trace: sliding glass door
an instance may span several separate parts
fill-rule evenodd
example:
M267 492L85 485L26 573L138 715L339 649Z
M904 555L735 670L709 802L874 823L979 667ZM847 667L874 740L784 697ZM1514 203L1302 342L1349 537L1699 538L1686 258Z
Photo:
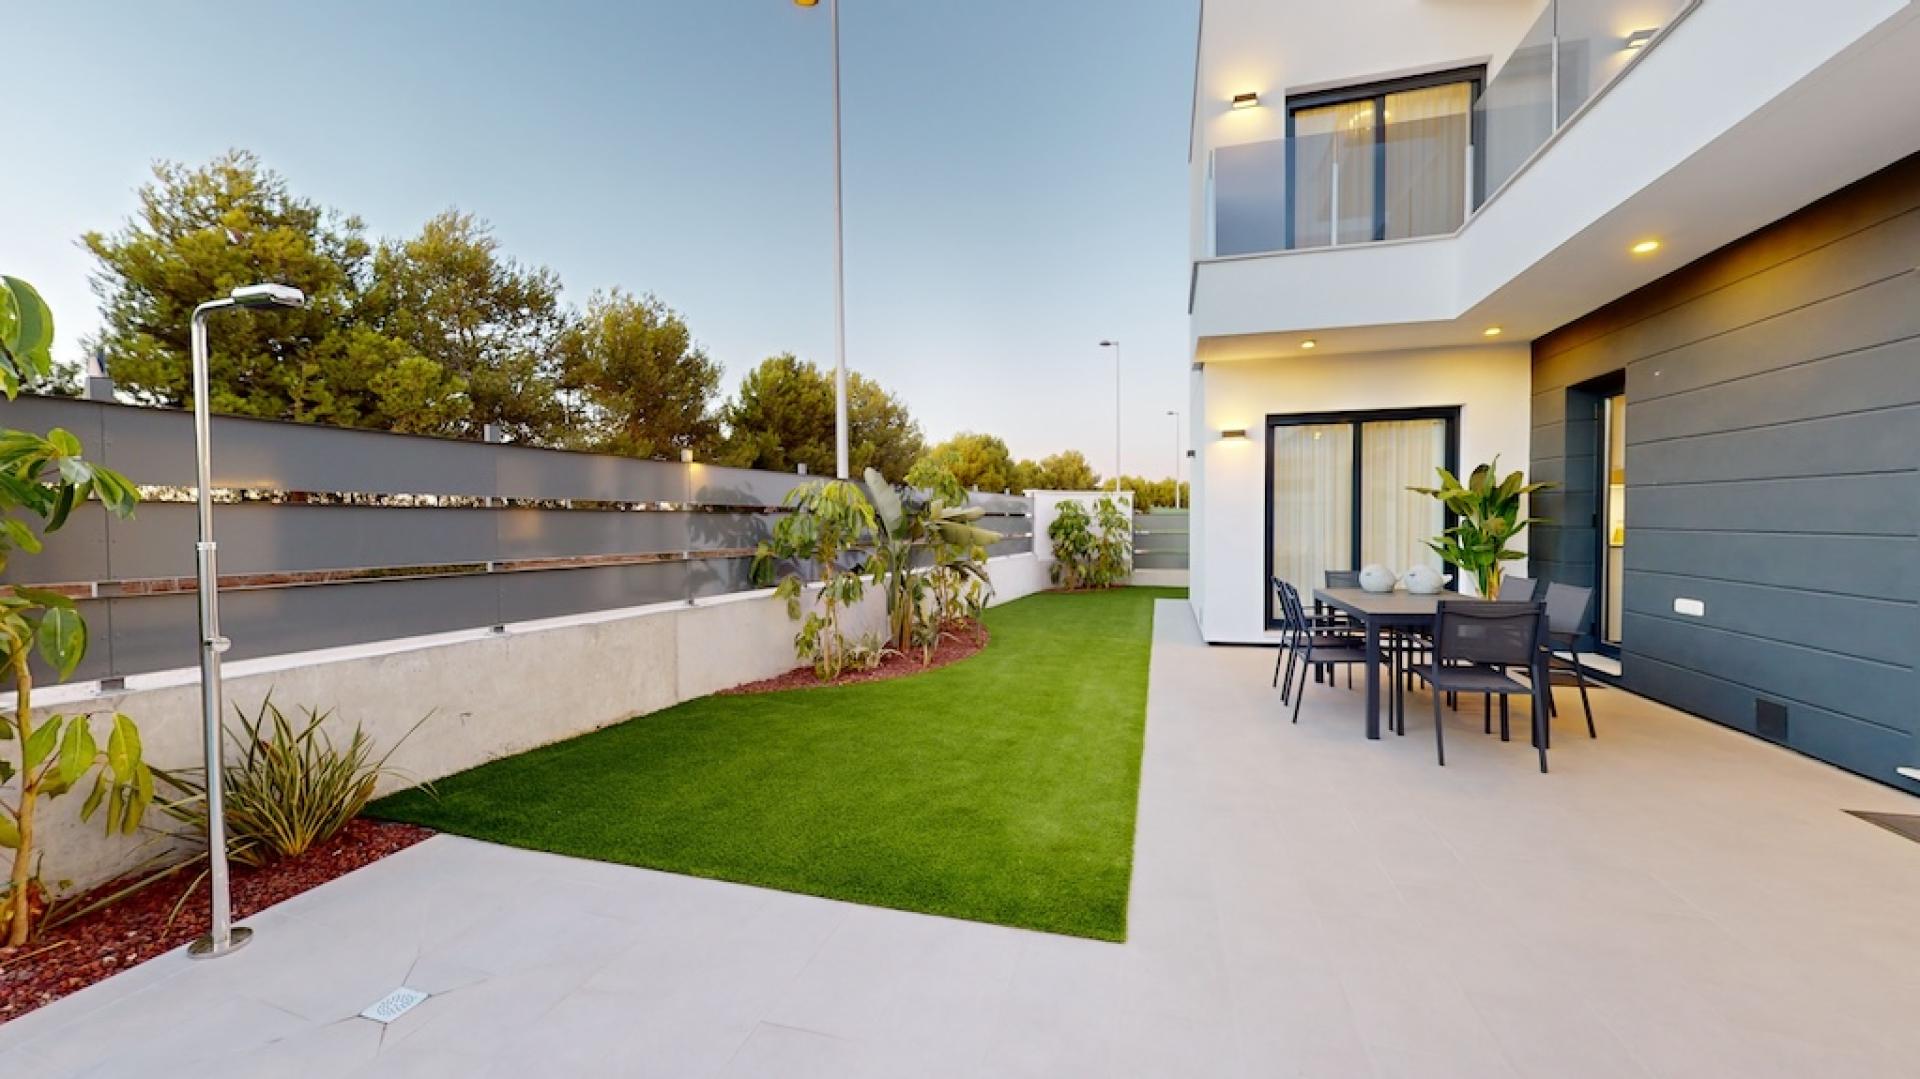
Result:
M1290 581L1306 595L1323 584L1326 571L1354 569L1376 561L1400 573L1417 563L1443 568L1426 543L1449 524L1438 501L1407 489L1435 485L1437 467L1457 468L1457 407L1379 412L1269 416L1268 421L1268 576ZM1269 625L1280 618L1269 589Z
M1291 98L1288 105L1288 247L1303 248L1433 235L1453 231L1465 220L1472 170L1468 159L1473 140L1473 104L1482 71L1471 69Z

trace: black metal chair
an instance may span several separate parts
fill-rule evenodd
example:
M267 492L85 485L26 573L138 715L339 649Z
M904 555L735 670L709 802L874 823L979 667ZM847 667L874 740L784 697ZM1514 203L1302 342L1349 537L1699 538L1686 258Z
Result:
M1528 695L1533 715L1533 743L1538 750L1540 771L1547 772L1547 730L1544 695L1534 689L1546 685L1544 652L1547 627L1544 608L1541 603L1471 600L1439 602L1433 625L1433 662L1414 667L1415 674L1432 687L1438 762L1444 767L1444 730L1442 698L1446 692L1469 692L1500 696L1504 736L1509 695ZM1531 672L1530 683L1521 683L1507 674L1509 668L1525 668Z
M1286 581L1275 581L1281 592L1288 621L1306 629L1295 637L1296 647L1301 659L1300 682L1292 697L1292 722L1297 723L1309 670L1320 667L1364 665L1368 662L1364 647L1351 642L1351 638L1322 636L1312 631L1324 627L1324 621L1306 613L1297 589ZM1289 669L1287 677L1291 683L1293 672Z
M1330 632L1330 628L1336 625L1331 616L1315 616L1299 622L1284 593L1292 587L1276 576L1269 579L1274 595L1281 605L1280 642L1272 684L1281 688L1281 700L1284 705L1289 699L1294 665L1302 650L1302 635L1313 635L1323 648L1349 643L1346 635ZM1286 676L1283 684L1282 677L1283 665Z
M1337 631L1352 635L1358 635L1362 628L1343 613L1329 612L1316 600L1314 604L1314 616L1327 618L1324 627L1331 631ZM1358 570L1325 570L1324 575L1324 588L1336 588L1357 589L1361 587ZM1348 688L1353 689L1351 669L1348 670Z
M1593 588L1553 582L1545 589L1545 608L1549 645L1547 654L1548 702L1550 716L1557 715L1551 692L1551 679L1555 670L1570 670L1579 689L1590 738L1597 738L1584 672L1577 647L1578 639L1584 630L1592 602ZM1564 649L1567 655L1563 658L1555 649Z

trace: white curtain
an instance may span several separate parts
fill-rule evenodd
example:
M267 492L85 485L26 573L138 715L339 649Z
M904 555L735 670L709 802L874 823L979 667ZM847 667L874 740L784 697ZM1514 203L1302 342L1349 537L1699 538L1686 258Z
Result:
M1436 499L1407 490L1410 486L1431 487L1438 484L1436 468L1445 464L1445 422L1437 418L1396 421L1371 421L1363 424L1361 494L1362 524L1361 547L1362 564L1379 563L1400 574L1419 563L1443 570L1440 558L1425 545L1444 529L1444 508Z
M1372 241L1375 197L1375 99L1298 110L1293 113L1294 165L1293 217L1295 248ZM1336 237L1333 228L1336 164L1337 174L1339 229Z
M1351 569L1353 473L1352 425L1345 423L1277 426L1270 429L1273 460L1273 573L1309 594L1322 584L1325 569ZM1274 616L1281 614L1274 602Z
M1467 176L1466 154L1470 139L1471 83L1462 82L1386 95L1384 100L1385 128L1385 239L1425 236L1452 231L1464 220Z

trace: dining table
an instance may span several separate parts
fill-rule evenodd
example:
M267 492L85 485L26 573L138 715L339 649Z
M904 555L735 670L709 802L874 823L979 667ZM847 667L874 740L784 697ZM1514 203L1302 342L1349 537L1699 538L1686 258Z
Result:
M1365 642L1366 737L1377 740L1380 736L1382 636L1385 630L1431 625L1440 602L1467 598L1460 592L1448 590L1425 594L1397 590L1377 593L1358 588L1330 587L1316 589L1312 595L1317 603L1345 614L1363 629Z

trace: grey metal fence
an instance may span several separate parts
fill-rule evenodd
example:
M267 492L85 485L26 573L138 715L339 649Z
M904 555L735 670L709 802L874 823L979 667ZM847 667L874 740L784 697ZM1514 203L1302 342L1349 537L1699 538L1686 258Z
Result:
M212 434L223 626L237 659L749 590L752 548L769 534L785 495L809 476L229 417L215 417ZM192 422L190 413L63 398L25 397L0 405L0 425L38 431L64 426L84 441L90 457L127 475L146 495L133 520L114 520L96 504L78 512L45 554L15 557L4 582L57 587L78 599L94 635L77 681L189 666L196 662ZM1006 537L989 554L1030 551L1031 509L1025 498L976 494L987 515L981 523Z
M1135 567L1141 569L1189 569L1189 511L1158 508L1134 514L1133 521L1135 544Z

